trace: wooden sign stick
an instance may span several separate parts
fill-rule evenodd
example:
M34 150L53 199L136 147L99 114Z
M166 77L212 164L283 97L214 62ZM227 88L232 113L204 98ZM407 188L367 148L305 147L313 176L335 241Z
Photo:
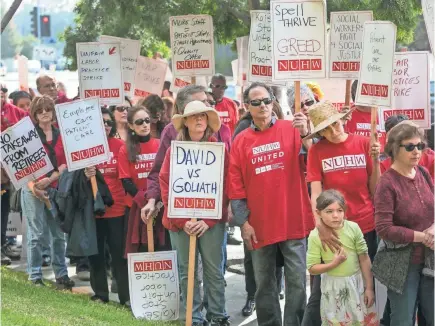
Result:
M351 92L352 80L346 80L346 84L345 97L345 106L349 107L350 106Z
M92 188L93 196L95 201L96 197L98 189L96 178L95 176L94 176L90 178Z
M297 113L301 111L301 100L300 85L300 81L296 81L294 82L295 90L295 113Z
M371 142L376 142L378 141L377 124L377 107L372 107L371 110Z
M188 273L187 293L186 310L186 326L191 326L192 324L193 303L194 287L195 266L196 258L196 245L197 239L196 235L190 235L189 250ZM192 218L191 221L196 223L197 219L196 218Z
M163 207L163 203L162 202L158 202L156 206L156 208L150 219L148 220L147 227L147 236L148 248L148 252L155 252L154 241L153 226L154 220L158 214L161 208Z

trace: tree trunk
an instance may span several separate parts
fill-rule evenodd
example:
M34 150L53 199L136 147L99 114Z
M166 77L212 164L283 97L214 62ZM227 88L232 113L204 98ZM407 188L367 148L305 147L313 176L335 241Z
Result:
M1 33L3 33L3 32L7 26L17 10L21 4L22 0L14 0L14 1L4 16L1 21Z

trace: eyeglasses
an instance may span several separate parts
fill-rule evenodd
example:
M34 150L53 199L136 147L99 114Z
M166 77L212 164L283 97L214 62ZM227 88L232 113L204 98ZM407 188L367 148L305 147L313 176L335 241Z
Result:
M114 121L110 120L103 120L105 126L112 127L113 127L114 123Z
M412 144L412 143L404 145L400 145L400 147L404 147L407 152L412 152L416 148L420 151L421 151L426 148L426 144L422 142L421 142L417 144Z
M304 102L301 102L301 107L302 109L305 105L305 107L309 107L315 104L315 101L313 100L308 100Z
M214 106L216 105L216 101L212 100L206 100L206 101L209 105Z
M259 99L251 100L250 99L249 104L255 107L258 106L260 106L262 102L266 105L271 104L273 100L274 99L268 98L262 98L264 99Z
M134 122L135 125L140 126L144 124L144 123L149 124L150 124L151 120L150 118L147 118L143 119L139 119L135 121Z
M213 88L222 89L220 88L224 89L224 90L228 88L228 86L226 85L221 85L217 84L219 85L210 84L210 87Z
M42 109L38 109L36 112L36 114L42 114L44 111L48 113L53 111L53 109L51 108L40 108Z
M129 107L125 106L118 106L120 107L116 107L116 110L121 113L125 111L128 111L129 109Z

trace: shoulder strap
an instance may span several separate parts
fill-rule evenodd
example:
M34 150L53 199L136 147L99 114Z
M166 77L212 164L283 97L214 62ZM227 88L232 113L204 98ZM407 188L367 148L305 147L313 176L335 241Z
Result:
M426 181L428 185L432 192L433 193L432 181L430 176L429 174L422 166L418 165L418 168L422 174Z

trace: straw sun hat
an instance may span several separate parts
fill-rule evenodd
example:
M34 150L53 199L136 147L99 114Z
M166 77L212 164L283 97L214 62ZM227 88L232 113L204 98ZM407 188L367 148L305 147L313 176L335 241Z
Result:
M319 132L323 130L332 124L341 119L343 119L347 116L352 113L353 109L349 110L350 111L344 113L340 113L334 106L331 102L325 101L312 105L308 111L308 114L311 121L313 123L314 129L311 134L303 139L310 139L314 137Z
M213 131L213 132L217 132L220 128L221 124L220 118L217 112L211 107L207 107L203 102L199 101L192 101L186 105L184 110L184 114L175 114L172 118L172 122L174 126L178 131L182 129L184 125L184 118L194 115L202 113L206 113L208 117L208 124Z

